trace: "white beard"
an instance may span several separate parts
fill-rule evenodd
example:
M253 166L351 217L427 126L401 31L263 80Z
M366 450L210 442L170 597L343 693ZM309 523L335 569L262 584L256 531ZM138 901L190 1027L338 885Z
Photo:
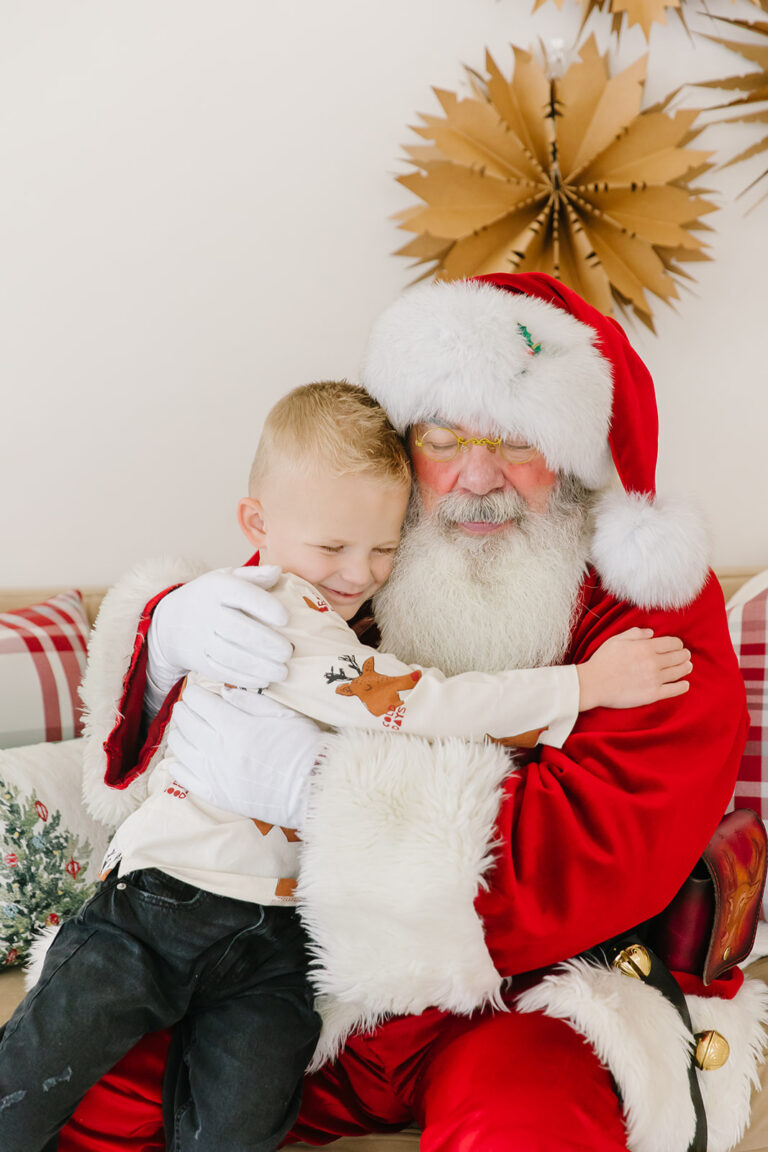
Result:
M392 575L375 599L374 608L381 635L381 648L407 662L436 667L449 675L474 670L493 672L508 669L560 664L569 646L574 611L585 570L588 550L590 494L568 478L558 482L545 513L534 513L514 491L479 497L457 495L444 497L432 513L424 514L418 494L414 496ZM503 522L513 518L517 526L487 537L470 538L454 525L462 521Z

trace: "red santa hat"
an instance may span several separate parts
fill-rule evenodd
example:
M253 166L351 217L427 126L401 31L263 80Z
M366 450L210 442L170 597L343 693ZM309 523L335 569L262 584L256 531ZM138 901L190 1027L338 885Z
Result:
M589 488L603 493L596 504L591 558L609 592L645 607L679 608L697 596L707 576L707 542L700 516L681 503L657 499L655 485L658 421L652 378L619 325L586 303L578 294L544 273L500 274L452 282L435 281L407 291L382 313L373 328L363 364L363 382L402 434L415 422L440 420L465 425L489 434L520 438L537 446L552 471L573 474Z

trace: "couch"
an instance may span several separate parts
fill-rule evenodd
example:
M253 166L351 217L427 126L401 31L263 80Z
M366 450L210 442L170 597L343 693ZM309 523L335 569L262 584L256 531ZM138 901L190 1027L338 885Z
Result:
M419 1141L418 1131L410 1129L401 1133L369 1136L340 1140L332 1146L340 1152L417 1152ZM735 1152L768 1152L768 1092L756 1091L753 1106L752 1120L749 1130ZM23 973L21 967L10 967L0 973L0 1022L8 1018L23 994ZM62 589L37 587L0 590L0 613L45 600ZM756 569L722 569L718 574L726 601L750 578L755 575ZM84 588L82 592L84 606L89 619L93 622L105 590L100 588ZM755 960L749 967L749 974L768 983L768 956ZM768 1082L768 1060L762 1067L762 1083ZM302 1144L292 1146L298 1150L310 1147Z

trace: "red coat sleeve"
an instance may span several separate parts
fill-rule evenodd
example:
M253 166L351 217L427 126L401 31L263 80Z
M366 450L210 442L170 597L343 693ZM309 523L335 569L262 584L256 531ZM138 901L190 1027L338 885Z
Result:
M115 788L125 788L138 776L144 772L161 741L171 710L180 693L183 680L174 686L151 723L147 725L143 709L147 669L147 637L154 610L159 602L179 585L173 585L151 599L140 617L130 662L123 686L123 694L119 706L117 722L104 743L106 758L105 783Z
M148 726L143 708L147 670L147 639L154 610L165 596L180 586L179 580L164 587L155 574L156 594L145 604L142 596L136 604L136 635L115 711L116 720L103 745L106 761L104 780L107 785L122 790L144 772L160 744L173 707L179 697L183 680L179 681L170 692L153 721ZM171 570L178 572L178 566L171 563L162 565L161 577L170 579ZM258 551L245 562L245 566L257 566L259 562ZM191 572L183 578L191 579L197 573Z
M613 600L595 582L586 590L584 608L576 628L570 660L581 663L608 637L633 626L653 627L656 635L678 635L692 652L693 670L687 695L642 708L625 710L597 709L582 714L562 750L542 746L539 759L509 777L497 822L500 845L487 890L480 892L475 905L484 922L487 946L499 971L506 975L533 970L574 955L656 914L672 899L704 849L732 795L748 724L743 684L728 633L722 594L713 574L695 602L678 612L647 611Z

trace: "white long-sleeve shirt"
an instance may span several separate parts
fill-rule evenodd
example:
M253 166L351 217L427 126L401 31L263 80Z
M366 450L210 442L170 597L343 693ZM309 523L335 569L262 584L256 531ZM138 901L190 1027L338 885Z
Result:
M310 583L286 573L273 590L287 610L289 619L283 631L295 648L286 680L263 690L273 699L313 718L323 727L355 727L429 737L457 736L476 741L488 738L529 746L539 742L561 747L578 716L579 685L575 666L503 671L495 674L471 672L448 678L437 669L405 664L394 656L364 645ZM231 897L266 904L291 903L298 866L298 838L294 831L223 811L175 784L173 757L167 756L151 773L148 798L118 829L107 856L108 867L120 860L120 873L153 866L200 888ZM218 693L225 687L190 674L189 680Z
M506 739L527 746L542 742L560 748L571 731L578 713L579 693L578 675L574 666L506 670L498 673L469 672L447 678L439 669L404 663L391 654L366 646L309 582L286 573L273 590L290 614L282 633L295 645L286 680L265 689L266 695L331 727L353 726L430 737L458 736L469 740Z

